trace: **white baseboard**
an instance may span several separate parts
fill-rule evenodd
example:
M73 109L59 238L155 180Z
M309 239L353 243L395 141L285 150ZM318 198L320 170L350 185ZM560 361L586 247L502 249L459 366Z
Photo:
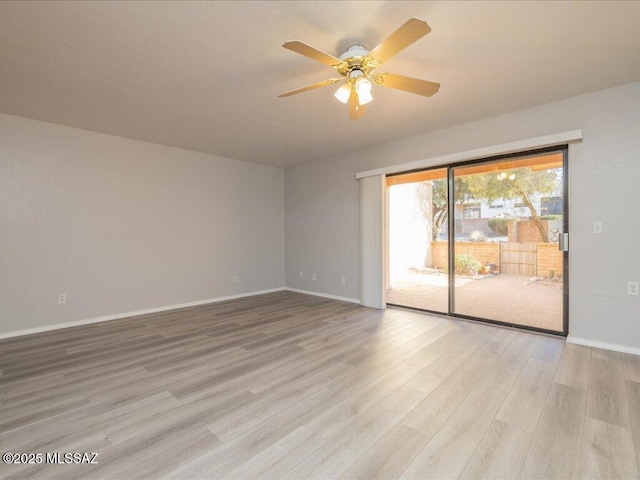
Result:
M322 297L336 300L359 304L361 299L352 298L348 297L344 297L323 293L293 288L285 287L285 289L283 290L299 293L305 294Z
M632 347L621 345L603 342L581 338L574 337L569 335L566 340L569 343L577 344L585 346L594 347L618 352L631 354L636 355L640 355L640 348Z
M110 315L51 325L10 332L0 333L0 339L10 338L77 326L90 324L148 314L183 308L219 302L281 291L285 290L285 286L279 288L249 292L245 293L190 302L159 307L148 309Z

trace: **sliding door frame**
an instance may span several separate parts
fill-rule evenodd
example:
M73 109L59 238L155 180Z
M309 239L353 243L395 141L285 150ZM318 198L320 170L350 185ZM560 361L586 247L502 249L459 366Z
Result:
M455 168L484 163L498 163L504 160L516 160L520 158L541 155L547 153L562 152L563 182L562 188L563 202L563 233L569 233L569 206L568 143L554 146L514 153L504 154L485 158L462 161L445 165L441 165L388 174L388 177L405 174L447 168L448 204L448 218L447 222L448 240L448 311L446 312L389 303L386 305L421 311L475 321L565 337L568 335L569 310L569 250L563 251L563 293L562 297L563 317L563 331L558 331L467 315L454 312L455 308L455 215L454 192L454 176L453 172Z

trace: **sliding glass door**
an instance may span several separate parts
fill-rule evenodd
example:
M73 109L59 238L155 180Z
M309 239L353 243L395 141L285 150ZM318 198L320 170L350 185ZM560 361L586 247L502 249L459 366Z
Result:
M387 303L395 304L442 313L448 313L449 284L448 267L448 193L447 168L442 168L387 177L388 223L387 288L386 293Z
M567 253L561 244L567 231L566 170L566 147L532 153L481 161L468 162L438 169L388 177L388 256L387 303L542 331L567 334Z

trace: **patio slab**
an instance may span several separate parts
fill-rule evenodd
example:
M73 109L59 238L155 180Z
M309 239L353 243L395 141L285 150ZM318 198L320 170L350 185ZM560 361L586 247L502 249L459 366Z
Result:
M544 281L532 281L527 277L501 274L474 280L457 278L455 295L456 301L455 313L555 331L562 331L563 294L562 289L562 282ZM396 280L392 279L394 287L387 290L387 302L395 304L437 311L446 313L448 308L448 291L445 277L438 275L427 275L413 274Z

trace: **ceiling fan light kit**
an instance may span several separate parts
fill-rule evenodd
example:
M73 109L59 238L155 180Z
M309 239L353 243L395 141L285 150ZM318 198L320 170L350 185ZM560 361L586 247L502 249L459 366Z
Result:
M344 83L335 93L334 95L336 99L337 99L344 104L348 104L347 103L351 94L351 87L350 83Z
M373 100L373 97L371 93L372 86L370 81L365 78L361 76L357 78L355 82L355 86L356 92L358 96L359 104L362 105L366 104Z
M285 42L283 47L332 67L339 73L340 77L326 80L294 90L280 94L279 97L285 97L336 83L343 82L334 95L340 102L349 105L349 111L350 119L355 120L364 117L364 105L373 100L371 78L377 85L401 90L425 96L431 96L438 91L441 84L389 73L374 74L374 70L386 61L431 31L427 23L419 18L412 18L404 24L371 51L367 50L363 45L357 44L350 47L339 57L328 54L297 40Z

